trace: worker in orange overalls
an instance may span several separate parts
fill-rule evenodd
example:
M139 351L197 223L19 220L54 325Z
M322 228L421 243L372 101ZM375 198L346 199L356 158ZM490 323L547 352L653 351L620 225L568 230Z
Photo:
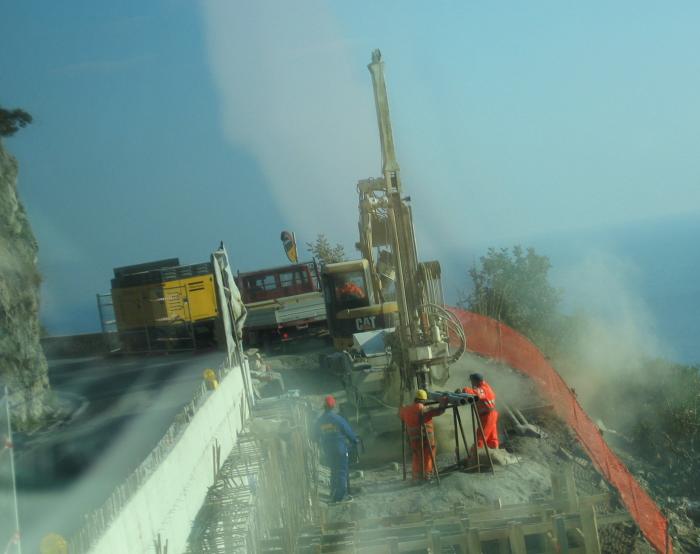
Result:
M337 292L339 296L344 297L348 297L358 299L365 299L365 292L363 288L351 281L347 281L337 288Z
M436 453L436 444L432 419L436 416L442 415L445 411L445 406L441 404L440 407L430 409L423 404L429 399L427 393L424 389L418 389L413 403L400 408L399 416L405 425L412 452L412 480L429 479L433 472L433 459ZM425 429L421 442L421 421L424 425Z
M477 443L472 450L472 455L475 456L477 448L482 448L485 442L490 449L497 449L499 446L499 441L497 424L499 415L495 406L496 394L480 373L474 373L469 376L472 387L463 387L462 392L476 396L476 408L481 424L483 431L483 435L481 428L477 434Z

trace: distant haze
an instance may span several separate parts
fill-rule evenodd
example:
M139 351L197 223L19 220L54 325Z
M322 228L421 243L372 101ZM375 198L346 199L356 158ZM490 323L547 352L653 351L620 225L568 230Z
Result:
M468 268L484 255L488 246L509 247L517 243L534 247L538 253L548 256L551 262L550 281L565 292L561 309L567 313L582 312L593 318L592 325L597 336L591 336L587 357L592 364L605 358L607 365L634 363L645 356L659 356L682 362L700 364L700 282L694 276L700 274L700 252L696 247L700 231L700 215L684 217L663 218L636 223L549 235L535 235L516 242L507 240L489 242L464 253L453 253L443 265L446 275L444 280L449 302L455 302L469 290Z

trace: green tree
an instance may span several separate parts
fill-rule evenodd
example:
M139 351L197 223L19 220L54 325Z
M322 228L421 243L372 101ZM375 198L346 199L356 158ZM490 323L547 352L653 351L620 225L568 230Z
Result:
M32 122L32 115L21 109L8 110L0 107L0 136L5 137L14 135L17 131Z
M546 256L538 255L533 248L524 249L518 245L509 250L505 248L499 249L492 248L468 271L472 281L472 289L469 295L460 300L460 306L503 322L526 335L544 349L552 344L556 323L561 317L558 310L562 295L561 291L549 284L548 273L551 267L550 261Z
M318 234L318 235L314 243L306 242L307 249L312 255L324 265L344 261L345 257L344 247L338 243L333 247L324 234Z

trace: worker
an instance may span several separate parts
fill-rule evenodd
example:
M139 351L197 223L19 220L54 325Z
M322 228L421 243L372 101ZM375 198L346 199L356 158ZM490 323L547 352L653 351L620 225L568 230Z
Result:
M336 401L332 395L327 395L324 401L324 413L317 419L313 432L313 437L320 444L325 462L330 468L331 472L330 488L331 496L331 502L339 502L352 500L348 493L349 454L348 442L356 446L359 441L346 419L334 412Z
M405 425L412 453L412 477L414 481L431 479L433 471L433 463L436 453L436 443L432 418L441 415L445 412L445 402L441 401L440 407L430 408L424 405L428 398L427 392L421 388L415 393L414 403L400 407L399 416ZM421 431L421 423L425 428Z
M477 443L472 449L472 455L475 456L477 448L482 448L485 442L489 449L497 449L499 446L499 441L497 424L499 415L495 403L496 397L495 393L491 387L484 379L483 375L479 373L473 373L469 376L471 387L465 387L459 391L475 396L476 408L481 425L481 429L477 432Z
M364 289L360 286L350 280L348 280L341 284L337 288L337 295L342 298L351 299L364 299L366 295Z

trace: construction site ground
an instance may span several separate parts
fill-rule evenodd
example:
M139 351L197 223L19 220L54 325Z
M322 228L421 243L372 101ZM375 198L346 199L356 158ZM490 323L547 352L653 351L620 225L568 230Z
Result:
M364 446L359 462L351 468L350 485L353 501L336 504L327 503L328 470L321 468L319 496L322 524L328 526L420 513L425 515L498 506L527 504L552 495L552 474L560 472L567 465L572 467L578 495L591 496L609 492L610 500L597 509L599 514L624 512L614 493L596 471L568 428L552 414L551 409L539 395L533 382L512 369L472 355L466 355L451 368L448 381L435 389L449 390L468 385L468 374L479 370L496 390L500 415L501 448L499 458L505 465L495 464L494 472L470 473L454 471L442 475L440 481L415 484L410 477L410 453L406 451L407 479L403 479L400 421L397 415L395 432L377 436L362 434ZM272 353L265 358L271 370L282 374L287 390L296 389L320 411L325 394L334 394L341 405L346 395L339 377L321 369L318 356L330 351L321 341L290 346L285 353ZM619 523L600 528L601 551L606 552L652 552L633 524ZM455 464L454 429L450 410L435 420L437 442L437 466L443 469ZM506 407L519 410L541 433L541 437L517 435ZM464 406L461 410L467 440L471 444L471 425L468 411ZM349 422L362 433L362 421ZM694 551L686 547L675 551Z

